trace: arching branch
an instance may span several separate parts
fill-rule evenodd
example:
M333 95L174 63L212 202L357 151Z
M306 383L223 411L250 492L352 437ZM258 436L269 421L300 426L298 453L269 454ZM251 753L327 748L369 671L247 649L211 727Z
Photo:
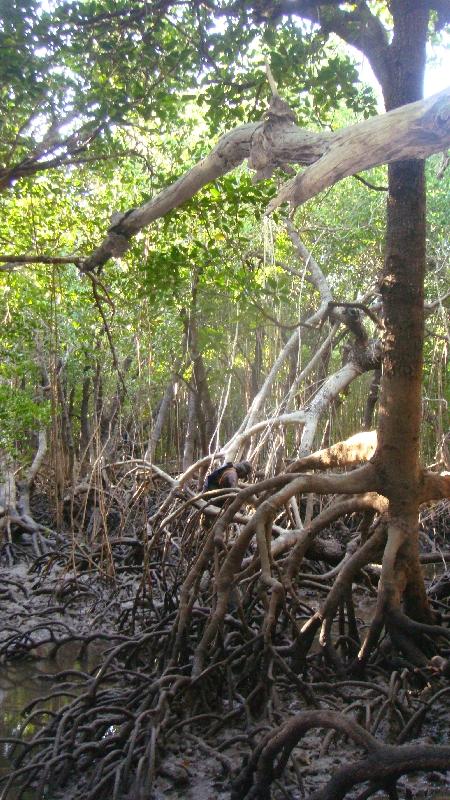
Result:
M420 771L433 770L447 771L450 760L450 747L419 745L386 745L380 742L352 719L336 712L325 710L304 711L291 719L275 732L271 732L264 737L234 784L231 800L243 800L247 797L256 800L270 800L272 781L282 774L292 750L311 728L335 729L347 736L368 753L367 757L352 763L336 771L324 788L314 795L314 800L342 800L351 788L369 780L374 793L377 788L393 787L401 775Z
M257 177L267 177L276 167L292 163L312 166L285 186L268 208L269 212L285 201L300 203L346 176L374 166L405 158L423 158L447 148L450 144L450 114L449 110L450 88L426 100L411 104L334 133L326 132L318 133L302 130L293 122L292 115L278 113L276 109L269 108L265 121L241 126L224 135L210 154L152 199L137 209L131 209L114 222L103 242L82 264L82 270L88 272L102 267L110 258L122 256L129 248L131 239L137 232L189 200L204 186L232 170L248 158L250 167L257 169Z
M269 204L267 211L271 212L286 202L299 205L345 177L378 165L400 160L422 158L445 149L450 141L450 87L426 100L406 105L337 132L325 154L305 171L286 183L278 194Z

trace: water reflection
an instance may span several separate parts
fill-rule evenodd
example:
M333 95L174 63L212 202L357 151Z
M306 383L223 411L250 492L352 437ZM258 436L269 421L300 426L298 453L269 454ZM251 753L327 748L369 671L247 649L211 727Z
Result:
M80 642L70 642L59 648L55 658L49 659L46 655L50 645L45 645L43 649L37 648L33 659L0 666L0 737L16 737L20 735L25 721L21 711L33 701L49 694L55 686L47 677L68 669L84 672L89 672L97 668L101 660L101 656L109 643L95 642L90 644L85 655L79 661ZM55 712L59 711L71 698L57 695L40 704L39 708ZM11 763L7 757L12 746L0 743L0 776L10 771ZM49 794L37 798L35 792L28 790L22 794L23 800L53 800ZM25 728L26 737L32 736L36 731L36 726L33 722ZM4 800L16 800L19 791L10 790ZM0 796L4 788L4 784L0 784ZM77 690L70 688L72 692Z

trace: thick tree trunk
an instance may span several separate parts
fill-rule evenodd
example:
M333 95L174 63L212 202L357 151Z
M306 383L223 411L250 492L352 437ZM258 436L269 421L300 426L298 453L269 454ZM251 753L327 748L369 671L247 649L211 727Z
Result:
M425 196L424 163L420 161L404 161L389 165L389 186L385 264L381 285L385 325L383 368L378 429L378 448L374 458L382 491L389 499L389 531L381 579L379 609L398 606L403 596L406 611L419 621L429 621L430 617L418 557L418 514L420 479L419 448L420 444L424 306L425 237ZM418 100L422 95L428 13L423 4L406 0L392 0L391 9L394 19L394 38L389 51L389 76L383 88L387 110Z
M401 162L389 167L388 229L387 236L385 268L381 286L385 319L385 329L379 424L378 429L379 454L383 467L383 476L391 503L400 505L398 509L401 514L403 501L408 509L411 496L417 494L420 470L419 455L421 411L423 329L423 287L425 256L425 209L424 166L422 162Z

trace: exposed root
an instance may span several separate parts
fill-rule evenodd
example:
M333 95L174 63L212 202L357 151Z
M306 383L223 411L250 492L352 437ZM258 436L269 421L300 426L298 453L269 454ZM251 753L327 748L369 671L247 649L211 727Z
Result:
M261 504L235 541L227 555L216 577L217 593L217 601L216 606L208 621L201 641L197 647L194 658L193 675L197 675L203 670L208 650L226 615L230 593L234 583L235 576L241 568L243 559L255 532L260 531L260 541L263 542L261 531L267 531L267 526L271 525L277 512L294 494L304 491L314 491L318 493L329 493L335 491L349 494L370 489L371 468L367 466L348 474L332 476L308 475L297 477ZM272 604L271 614L273 618L276 612ZM277 591L277 598L281 597L281 591ZM268 576L266 571L266 581Z
M69 560L70 568L60 581L58 597L63 604L76 592L96 591L91 575L98 573L120 592L130 575L136 576L134 599L123 605L121 624L137 635L104 635L111 645L95 675L84 670L51 690L70 699L65 708L47 714L44 700L31 705L27 721L36 726L33 740L26 741L20 732L11 743L15 767L6 790L13 786L42 793L63 790L76 800L149 796L160 774L181 785L190 777L175 755L186 730L193 746L212 757L229 776L233 761L222 754L223 734L232 722L237 738L255 734L257 720L284 731L286 700L296 688L295 709L315 707L318 713L334 714L343 702L364 726L364 735L355 734L352 719L346 718L347 734L370 754L356 765L358 774L338 773L319 798L344 797L349 787L373 778L373 791L384 786L393 787L399 775L387 749L387 774L367 770L367 764L379 761L382 746L372 735L397 737L418 731L424 719L419 691L429 682L444 680L446 673L430 662L438 643L447 644L450 635L445 627L409 615L400 607L400 595L388 591L400 575L400 593L416 580L419 555L407 550L411 526L398 524L389 514L388 501L375 491L375 468L370 464L346 474L284 474L228 495L225 506L205 516L215 495L174 492L171 502L153 510L141 535L108 536L108 556L114 563L114 580L104 572L105 543L67 542L58 554ZM271 731L246 772L247 790L235 797L270 797L267 775L276 780L298 739L287 738L278 746ZM75 636L71 628L43 627L40 622L25 633L13 627L1 641L4 660L23 657L42 644L54 652ZM303 530L293 528L285 507L297 494L313 492L318 495L339 494L337 502L321 510ZM368 636L361 649L361 622L353 592L375 595L378 570L371 563L380 561L384 550L378 603ZM315 537L321 531L328 540L332 569L323 566ZM344 674L366 665L370 681L342 680ZM420 768L440 769L425 750L419 750ZM323 753L344 724L327 724L331 734L323 743ZM57 555L52 553L38 559L39 569L45 571ZM384 629L388 633L375 660L368 661ZM315 612L317 591L326 597ZM89 645L84 634L79 637L80 649ZM319 650L310 649L315 637L319 634ZM416 672L405 669L409 662L420 667Z
M377 529L365 543L347 562L342 568L320 611L316 612L301 630L293 648L293 652L297 668L301 667L311 646L317 631L321 629L319 641L328 659L339 673L343 675L344 667L340 662L331 641L331 628L335 615L340 603L351 591L352 581L364 566L374 559L381 549L387 536L384 525L379 525Z
M308 711L297 715L286 723L276 733L270 732L260 743L233 786L232 800L270 800L272 784L283 772L293 749L307 732L314 727L324 728L342 732L368 753L366 757L337 771L324 788L314 795L314 800L342 800L354 786L368 782L370 791L364 797L368 797L381 789L394 791L396 782L402 775L422 771L447 771L450 767L450 746L445 747L418 745L404 745L394 746L382 744L357 723L343 715L329 711Z

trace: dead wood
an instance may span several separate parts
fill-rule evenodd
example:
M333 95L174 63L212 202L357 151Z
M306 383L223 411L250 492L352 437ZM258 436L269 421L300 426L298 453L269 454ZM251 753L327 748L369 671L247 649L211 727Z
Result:
M439 152L447 147L450 140L449 124L450 120L449 106L450 92L446 89L430 98L406 105L336 133L326 152L319 160L286 184L275 198L269 203L268 211L271 212L283 203L288 202L294 205L299 205L345 177L380 164L400 160L427 158L431 153L430 148L437 147L433 152ZM371 143L370 149L366 146L369 139Z
M447 89L431 98L407 105L333 134L325 132L319 134L299 129L288 115L269 110L266 121L241 126L225 135L209 155L154 198L137 209L131 209L112 225L105 239L95 251L81 262L82 271L89 272L102 267L111 257L122 257L129 247L131 238L140 230L192 198L203 186L234 169L247 158L259 177L266 177L278 166L295 163L312 165L300 176L288 183L269 206L269 212L284 202L300 203L346 176L374 166L403 158L423 158L447 148L450 143L448 104L449 96ZM374 146L367 147L368 137Z
M369 460L375 452L377 444L377 435L375 430L368 432L361 432L344 441L337 443L331 447L318 451L293 462L286 471L289 472L302 472L311 469L324 470L332 468L351 466Z

